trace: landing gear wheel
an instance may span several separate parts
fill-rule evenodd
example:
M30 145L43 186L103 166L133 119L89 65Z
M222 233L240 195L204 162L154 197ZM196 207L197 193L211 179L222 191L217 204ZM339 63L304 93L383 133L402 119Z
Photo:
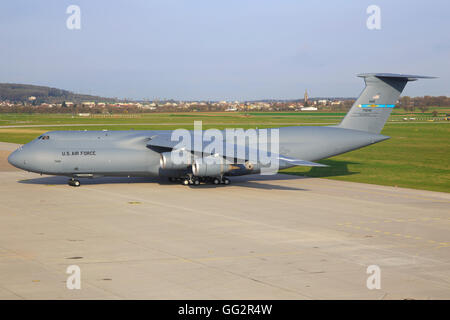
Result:
M186 178L182 180L182 184L185 185L189 185L190 181L190 180Z
M227 178L223 178L222 180L223 184L228 185L230 184L230 180Z
M214 178L213 180L213 184L217 185L220 184L220 180L218 178Z
M197 178L193 178L193 184L195 185L199 185L200 184L200 180Z
M68 185L76 187L79 187L81 184L79 180L71 179L68 181Z

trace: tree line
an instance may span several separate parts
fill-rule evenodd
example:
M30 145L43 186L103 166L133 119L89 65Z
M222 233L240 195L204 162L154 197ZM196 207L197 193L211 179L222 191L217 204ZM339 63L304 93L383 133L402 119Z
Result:
M404 96L399 99L398 106L402 108L407 111L414 111L417 109L425 113L430 107L450 107L450 98L446 96L432 96L414 97Z

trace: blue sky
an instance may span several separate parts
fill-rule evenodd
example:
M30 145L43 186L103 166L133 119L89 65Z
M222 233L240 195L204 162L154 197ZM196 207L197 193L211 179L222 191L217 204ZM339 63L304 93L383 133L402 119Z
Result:
M409 83L403 95L450 95L450 1L414 1L344 0L322 1L209 0L113 1L49 0L35 1L16 0L0 2L0 82L10 82L46 85L83 93L123 98L239 100L269 98L285 99L302 97L306 87L311 96L357 96L363 87L363 81L354 75L363 72L393 72L439 76L439 79ZM71 3L81 7L81 30L66 29L66 9ZM368 30L366 9L371 3L381 7L381 30Z

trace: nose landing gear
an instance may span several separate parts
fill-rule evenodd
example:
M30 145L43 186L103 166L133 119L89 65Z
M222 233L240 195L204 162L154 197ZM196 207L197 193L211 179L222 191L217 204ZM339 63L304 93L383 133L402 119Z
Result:
M71 179L69 179L68 184L69 186L78 187L81 185L80 181L73 178Z

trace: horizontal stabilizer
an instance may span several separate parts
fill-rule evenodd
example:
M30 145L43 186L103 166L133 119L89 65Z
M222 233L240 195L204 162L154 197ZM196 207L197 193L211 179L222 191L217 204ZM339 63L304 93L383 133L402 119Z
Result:
M415 75L402 74L388 73L361 73L356 76L364 78L374 76L374 77L393 78L404 79L408 81L414 81L418 79L434 79L438 77L429 76Z

